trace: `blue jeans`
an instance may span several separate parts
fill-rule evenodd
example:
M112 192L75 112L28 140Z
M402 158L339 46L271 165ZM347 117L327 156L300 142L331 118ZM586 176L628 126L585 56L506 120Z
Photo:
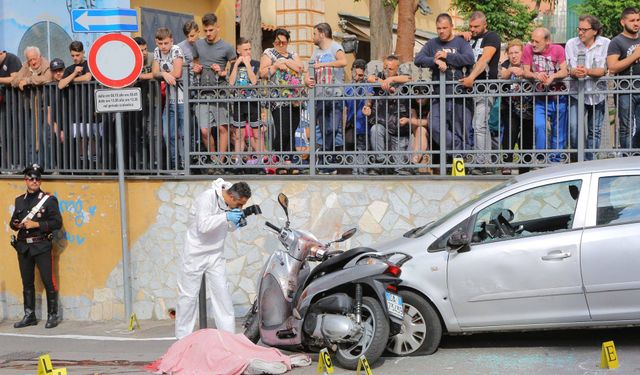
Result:
M174 103L167 103L163 116L163 138L169 150L169 169L175 169L183 165L184 157L184 138L183 134L184 124L184 104L178 104ZM178 164L176 164L176 149L179 156ZM177 124L177 134L176 131L176 122ZM176 116L176 108L177 110L177 119ZM167 112L168 114L168 121L167 118Z
M605 102L603 101L594 105L584 104L584 120L585 134L587 135L586 144L586 149L591 150L596 150L600 148L601 130L602 122L604 118L605 110ZM569 104L569 125L571 148L577 148L578 142L578 101L573 97ZM587 152L585 155L585 160L594 160L594 152Z
M549 148L554 149L565 149L567 142L567 95L560 96L550 96L546 97L542 96L535 97L534 104L535 145L537 150L542 150L547 149L547 134L546 130L547 118L549 118L551 126L551 134ZM549 160L553 161L560 161L558 154L551 154Z
M316 114L316 144L320 150L329 152L334 151L342 151L344 144L342 131L343 109L343 101L330 101L317 101ZM323 156L329 160L333 160L333 156ZM320 165L324 161L320 159Z
M619 148L640 148L640 132L636 130L640 124L640 94L621 94L617 96L618 106L618 115L620 124L620 128L618 136L619 144ZM635 133L631 136L631 132L634 127L635 122L636 129Z

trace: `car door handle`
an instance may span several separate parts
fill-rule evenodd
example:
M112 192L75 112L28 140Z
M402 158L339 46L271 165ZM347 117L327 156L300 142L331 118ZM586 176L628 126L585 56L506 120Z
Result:
M546 255L541 257L542 260L559 260L570 257L572 253L570 253L557 250L556 251L552 251L550 252Z

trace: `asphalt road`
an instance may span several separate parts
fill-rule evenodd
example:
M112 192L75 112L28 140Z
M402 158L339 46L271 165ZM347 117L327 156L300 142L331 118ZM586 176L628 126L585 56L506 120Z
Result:
M439 350L431 356L397 357L385 357L372 366L372 374L411 374L415 375L430 374L597 374L640 374L640 328L555 331L525 333L478 334L467 336L445 337ZM37 358L40 354L50 353L55 368L66 367L69 375L122 374L145 374L141 367L162 355L174 341L169 339L174 326L169 322L141 322L142 329L130 333L124 323L87 323L65 322L53 330L45 330L42 324L17 331L11 327L11 322L1 322L0 327L0 375L36 374ZM619 368L615 370L598 369L602 342L614 340L619 358ZM311 367L295 369L289 374L297 375L316 374L317 355L312 355L314 362ZM355 374L355 372L335 368L334 375Z

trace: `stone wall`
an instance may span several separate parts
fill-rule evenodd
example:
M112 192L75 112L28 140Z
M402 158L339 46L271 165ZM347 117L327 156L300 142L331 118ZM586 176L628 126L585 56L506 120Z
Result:
M412 180L359 181L351 180L329 181L304 180L300 181L261 180L250 182L254 194L248 204L260 204L263 215L248 217L248 226L230 234L226 242L227 274L237 316L244 314L256 294L256 280L264 262L272 251L280 245L275 236L264 228L265 219L281 226L284 222L284 214L276 200L278 193L284 192L289 198L291 224L293 228L303 228L310 231L323 241L333 239L349 228L358 227L358 234L339 246L343 249L372 244L399 236L410 229L436 219L477 194L495 185L498 181ZM184 181L161 183L152 188L156 201L150 207L158 207L156 215L131 245L131 268L134 302L134 311L139 319L169 319L168 310L175 307L177 292L176 284L177 252L183 247L184 239L190 217L189 212L195 197L210 186L209 182ZM109 275L105 284L93 286L93 293L88 295L67 295L61 288L61 300L64 318L70 320L101 320L124 319L122 266L119 262ZM21 298L0 291L0 304L5 310L0 316L8 319L22 315ZM140 199L153 199L150 191L143 197L129 196L129 200ZM128 220L135 223L138 215L133 211Z

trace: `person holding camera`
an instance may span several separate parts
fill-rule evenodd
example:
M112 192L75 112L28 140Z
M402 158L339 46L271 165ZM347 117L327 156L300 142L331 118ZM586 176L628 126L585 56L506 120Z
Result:
M34 274L36 264L46 291L48 316L45 328L54 328L59 324L57 287L53 272L52 239L52 232L62 227L62 219L56 197L49 195L41 190L41 176L44 170L38 164L34 164L23 171L27 191L15 199L15 208L10 221L10 228L17 232L17 236L12 236L11 245L16 249L23 287L24 318L20 321L14 324L14 328L21 328L37 324L35 309L35 300L36 294L34 280Z
M235 319L231 295L228 289L225 271L224 242L228 232L246 225L245 214L260 213L258 206L247 207L243 212L242 208L251 196L251 190L247 183L243 182L232 184L220 178L213 182L212 187L199 195L194 202L192 209L192 219L186 234L185 246L179 257L179 267L177 279L179 293L176 310L175 336L180 339L192 333L196 321L198 297L203 274L206 274L206 288L212 304L217 329L235 333Z

